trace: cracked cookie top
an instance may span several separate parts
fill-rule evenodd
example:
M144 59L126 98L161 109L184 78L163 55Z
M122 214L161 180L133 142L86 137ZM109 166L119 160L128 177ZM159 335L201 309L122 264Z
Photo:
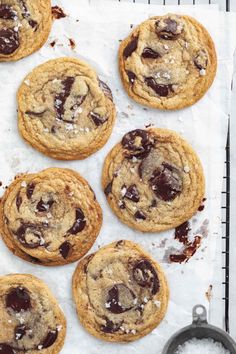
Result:
M66 321L63 313L54 297L44 283L32 275L22 274L14 274L0 277L0 309L1 313L0 320L0 354L34 354L38 353L49 354L55 354L59 353L63 345L66 331Z
M188 143L180 136L171 130L154 128L145 130L139 129L129 132L123 137L122 141L113 148L106 158L103 170L102 183L104 192L111 207L120 220L132 227L139 230L149 232L156 232L166 230L180 225L185 221L191 218L197 211L201 203L204 196L204 179L203 170L199 159L194 151Z
M1 231L3 239L13 253L28 261L45 265L61 265L75 261L82 257L92 246L100 230L102 221L102 211L90 186L79 174L69 169L50 168L41 172L22 176L14 181L9 187L5 193L1 202L0 214L1 222Z
M100 149L107 141L112 131L115 119L115 108L111 91L105 82L100 80L94 70L84 63L79 60L71 58L60 58L45 63L33 70L25 79L18 92L18 106L19 110L18 114L19 130L25 140L38 150L47 155L56 159L68 160L83 159Z
M83 326L92 334L97 337L108 341L121 342L129 342L141 338L150 332L161 322L165 315L169 297L169 293L167 283L161 267L146 253L137 245L124 239L104 247L94 254L88 256L80 262L73 276L73 293L79 318Z
M188 16L183 16L171 14L163 16L158 16L151 18L140 25L121 43L119 54L119 64L121 77L125 88L130 96L138 102L151 107L162 109L179 109L193 104L201 98L212 84L216 73L217 59L214 44L207 30L199 23L194 19Z
M12 61L20 59L31 54L40 48L44 43L48 37L51 27L51 0L36 0L32 1L28 0L2 0L0 4L0 61Z

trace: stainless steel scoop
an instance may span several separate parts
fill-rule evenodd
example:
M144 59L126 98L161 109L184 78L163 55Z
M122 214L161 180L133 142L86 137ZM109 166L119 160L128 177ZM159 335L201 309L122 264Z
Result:
M226 349L230 351L230 354L236 354L236 344L232 338L224 331L214 326L208 324L207 319L207 312L205 307L201 305L196 305L193 309L193 320L192 325L185 327L173 335L166 344L161 354L173 354L177 351L178 346L183 344L187 341L193 338L203 339L204 338L211 338L215 341L222 343Z

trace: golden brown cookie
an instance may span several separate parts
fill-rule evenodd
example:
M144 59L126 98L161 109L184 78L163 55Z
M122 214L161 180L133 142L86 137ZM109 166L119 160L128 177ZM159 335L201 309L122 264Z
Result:
M0 208L0 230L3 240L12 252L23 259L31 262L49 266L57 265L61 265L73 262L79 259L91 248L99 233L102 222L102 211L93 191L87 182L76 172L68 169L54 168L50 168L38 173L25 175L16 179L7 189L1 201Z
M73 276L73 293L79 319L84 327L93 335L103 340L114 342L130 342L138 339L150 333L154 328L160 324L166 313L169 297L169 292L167 283L163 272L160 266L145 252L138 245L131 242L122 240L105 246L95 253L84 258L79 264Z
M180 109L191 105L198 101L206 92L213 82L216 72L217 64L217 60L214 43L206 29L192 17L182 15L166 14L168 15L152 17L135 28L131 34L121 43L119 53L119 67L122 81L128 94L137 102L154 108L170 110Z
M107 85L98 78L96 72L87 64L77 59L71 58L62 58L49 61L33 70L25 79L18 92L18 120L19 130L23 138L36 149L47 155L56 159L66 160L83 159L100 149L107 141L112 131L116 114L111 91Z
M1 0L0 5L0 61L14 61L20 59L29 55L41 48L47 39L50 33L52 20L51 11L51 0Z
M0 353L3 354L41 354L58 354L63 346L66 332L66 319L56 300L46 285L40 280L32 275L24 274L13 274L0 277L0 329Z
M138 129L128 133L123 137L122 141L113 148L106 158L103 170L102 183L103 188L108 201L112 209L121 221L133 228L146 232L158 232L176 227L192 217L196 212L201 204L204 194L204 178L202 166L198 157L189 144L180 136L171 130L154 128L144 130Z

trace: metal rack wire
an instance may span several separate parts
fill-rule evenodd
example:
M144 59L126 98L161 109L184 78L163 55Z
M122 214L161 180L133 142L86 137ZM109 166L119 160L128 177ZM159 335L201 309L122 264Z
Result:
M225 326L226 331L229 332L229 260L230 256L229 252L230 248L230 143L229 132L228 135L226 149L225 168L223 188L222 193L223 199L222 212L222 235L223 249L222 253L224 257L224 264L222 268L224 275L224 280L222 284L224 288L224 295L222 299L224 302ZM173 5L190 4L194 5L202 3L209 4L219 4L221 9L229 12L233 4L233 0L168 0L146 0L148 4L169 5ZM128 0L134 3L141 1L139 0ZM125 0L118 0L119 2ZM230 122L230 116L229 118L229 124Z

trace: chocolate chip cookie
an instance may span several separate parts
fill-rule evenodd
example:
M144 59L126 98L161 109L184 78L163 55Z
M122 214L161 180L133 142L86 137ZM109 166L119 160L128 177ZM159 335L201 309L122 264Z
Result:
M204 196L204 179L203 170L199 159L194 151L188 143L180 136L171 130L154 128L145 130L137 129L128 133L123 137L122 141L113 148L106 158L103 170L102 183L105 194L110 205L117 216L125 223L131 227L146 232L158 232L176 227L192 217L198 209Z
M94 70L85 63L77 59L69 58L62 58L49 61L33 70L25 79L18 92L18 114L19 130L23 138L36 149L47 155L56 159L66 160L83 159L100 149L107 141L112 131L116 114L111 91L105 82L100 80Z
M12 252L23 259L31 262L49 266L58 265L74 262L83 256L92 246L100 230L102 222L102 212L94 193L89 185L77 172L68 169L50 168L38 173L25 175L16 179L7 189L1 201L0 208L0 229L3 240Z
M128 94L135 100L140 103L154 108L170 110L180 109L191 105L198 101L206 92L212 84L216 73L217 63L217 59L214 44L208 32L201 24L191 17L171 14L166 14L168 15L152 17L134 29L134 31L121 43L119 53L119 65L121 77L125 88Z
M1 313L0 320L0 354L32 354L36 353L53 354L58 354L63 346L66 332L66 321L63 313L47 286L40 280L32 275L22 274L13 274L0 277L0 309Z
M51 11L51 0L1 0L0 5L0 61L14 61L20 59L29 55L41 48L47 39L50 33L52 20Z
M93 335L104 340L114 342L130 342L138 339L148 334L161 322L165 315L167 308L169 296L169 292L167 283L161 267L145 252L137 245L129 241L122 240L102 248L97 252L84 258L79 264L73 276L73 293L79 318L83 326Z

